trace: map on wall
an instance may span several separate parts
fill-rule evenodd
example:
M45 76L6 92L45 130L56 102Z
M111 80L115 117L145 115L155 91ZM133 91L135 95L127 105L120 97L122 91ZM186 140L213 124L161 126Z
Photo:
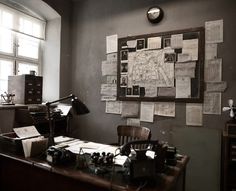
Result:
M201 102L203 97L203 77L204 43L204 28L194 28L196 29L191 29L144 35L122 38L118 38L118 46L117 87L117 97L119 100L142 101L178 101Z

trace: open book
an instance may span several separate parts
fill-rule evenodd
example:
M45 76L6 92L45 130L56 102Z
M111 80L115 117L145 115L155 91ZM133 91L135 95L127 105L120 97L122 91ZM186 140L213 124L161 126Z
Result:
M30 157L38 155L46 151L48 142L48 139L40 135L40 134L35 127L36 126L26 126L28 127L15 128L13 129L17 136L24 139L22 139L22 144L25 157Z

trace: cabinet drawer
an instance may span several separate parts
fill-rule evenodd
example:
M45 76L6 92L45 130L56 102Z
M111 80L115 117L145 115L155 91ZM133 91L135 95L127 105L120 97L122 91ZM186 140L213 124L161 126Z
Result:
M231 140L233 141L230 141L229 148L230 154L229 152L230 157L230 161L236 163L236 141L235 140Z

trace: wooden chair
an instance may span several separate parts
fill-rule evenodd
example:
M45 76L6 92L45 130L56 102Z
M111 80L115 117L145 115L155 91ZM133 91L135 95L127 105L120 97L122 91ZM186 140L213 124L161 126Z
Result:
M120 145L122 145L130 141L139 140L149 140L151 137L151 130L145 127L138 126L120 125L117 127L118 143Z

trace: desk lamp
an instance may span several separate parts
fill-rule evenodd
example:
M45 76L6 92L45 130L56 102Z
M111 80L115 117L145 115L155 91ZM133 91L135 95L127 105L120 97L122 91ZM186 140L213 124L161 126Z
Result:
M71 103L74 113L78 115L81 115L89 113L89 110L86 105L75 96L75 95L72 94L70 95L51 102L47 102L46 104L48 116L49 124L49 135L48 146L50 146L55 145L54 138L54 128L53 123L52 125L53 116L51 116L50 108L52 104L69 99L71 100Z

